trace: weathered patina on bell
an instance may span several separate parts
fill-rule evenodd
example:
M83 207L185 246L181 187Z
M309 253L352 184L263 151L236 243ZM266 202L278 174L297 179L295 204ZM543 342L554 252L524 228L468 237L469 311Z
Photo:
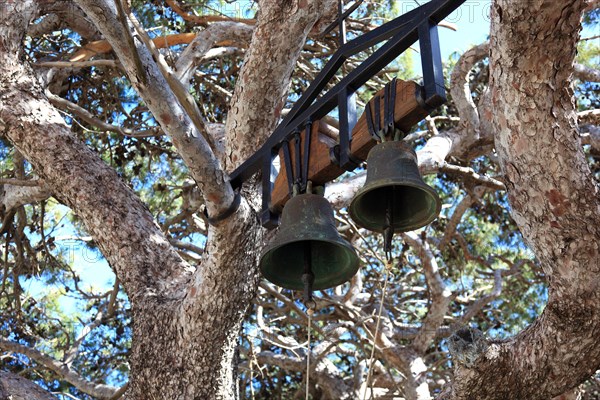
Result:
M420 228L432 222L440 212L441 202L435 190L426 184L423 180L418 169L416 153L409 145L401 141L388 141L376 145L369 153L367 160L367 178L364 186L355 196L349 208L349 214L354 221L362 227L375 232L384 233L389 227L393 228L391 232L405 232Z
M266 279L279 286L290 289L299 290L307 289L305 282L308 273L313 280L308 288L316 290L321 290L336 286L350 280L357 272L359 265L359 260L352 246L339 235L336 228L333 210L330 204L324 197L314 194L301 194L291 198L286 204L282 214L280 228L272 242L264 249L260 261L260 269Z

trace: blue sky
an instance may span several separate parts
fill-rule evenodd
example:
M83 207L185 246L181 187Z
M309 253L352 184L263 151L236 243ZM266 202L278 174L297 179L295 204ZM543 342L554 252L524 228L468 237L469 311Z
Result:
M478 1L468 0L453 13L446 18L446 21L455 25L457 29L456 31L444 28L439 29L441 51L443 60L447 60L450 55L455 52L461 53L467 50L474 45L479 44L485 41L489 34L490 20L489 16L491 1ZM401 3L408 3L404 1Z

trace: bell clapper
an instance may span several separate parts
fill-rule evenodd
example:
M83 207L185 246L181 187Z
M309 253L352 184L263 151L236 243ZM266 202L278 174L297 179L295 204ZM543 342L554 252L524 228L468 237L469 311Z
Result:
M304 298L304 302L308 305L313 299L312 293L313 291L314 276L313 272L311 268L312 262L312 247L310 241L305 241L304 246L304 269L302 277Z
M395 200L395 189L393 186L391 189L391 195L388 194L385 215L386 222L386 226L383 233L384 245L384 250L387 262L392 258L392 243L394 232L393 207Z

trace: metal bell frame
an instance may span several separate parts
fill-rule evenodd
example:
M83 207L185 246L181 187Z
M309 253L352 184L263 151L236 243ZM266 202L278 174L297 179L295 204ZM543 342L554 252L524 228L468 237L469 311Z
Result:
M431 111L446 101L442 66L437 29L437 24L459 7L466 0L432 0L363 35L359 36L348 42L343 41L339 49L335 52L319 74L266 141L263 146L233 172L230 176L232 187L237 190L257 172L262 171L262 203L261 222L265 227L272 229L278 226L279 214L271 208L271 196L273 188L273 162L282 147L285 153L291 139L298 134L299 130L326 116L337 106L339 113L339 143L335 146L332 156L341 168L350 171L359 166L349 150L352 139L352 130L356 123L355 92L371 78L418 40L420 44L420 51L423 75L422 90L416 94L422 108ZM325 93L321 93L347 59L383 41L387 41ZM340 14L338 21L327 29L332 30L339 23L341 37L344 31L344 19L359 6L362 0L358 0L345 12ZM304 272L305 290L310 293L312 284ZM284 162L289 175L291 169L290 160ZM386 243L391 242L390 229L387 229ZM292 181L288 174L288 183L293 187ZM304 165L306 171L307 161Z

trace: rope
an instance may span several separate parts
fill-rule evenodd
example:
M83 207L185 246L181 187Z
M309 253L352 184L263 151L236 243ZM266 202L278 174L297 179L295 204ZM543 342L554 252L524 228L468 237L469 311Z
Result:
M368 370L367 377L365 384L365 389L363 397L363 400L366 400L367 396L367 390L369 387L369 383L372 375L373 369L374 358L377 340L380 324L384 301L386 293L388 281L388 274L392 267L392 260L388 259L386 263L384 274L384 283L381 294L380 300L380 304L378 312L376 324L375 331L373 338L373 344L369 362L368 366Z
M254 371L253 366L255 359L254 351L253 350L252 345L249 346L251 346L252 358L250 361L250 366L249 364L250 370L250 381L251 399L254 400L255 400L254 385L253 386Z
M308 338L307 345L306 370L306 376L305 399L309 400L310 395L309 394L310 370L310 366L311 344L311 328L312 316L314 312L313 307L309 306L307 309L308 320L307 325L307 334Z

